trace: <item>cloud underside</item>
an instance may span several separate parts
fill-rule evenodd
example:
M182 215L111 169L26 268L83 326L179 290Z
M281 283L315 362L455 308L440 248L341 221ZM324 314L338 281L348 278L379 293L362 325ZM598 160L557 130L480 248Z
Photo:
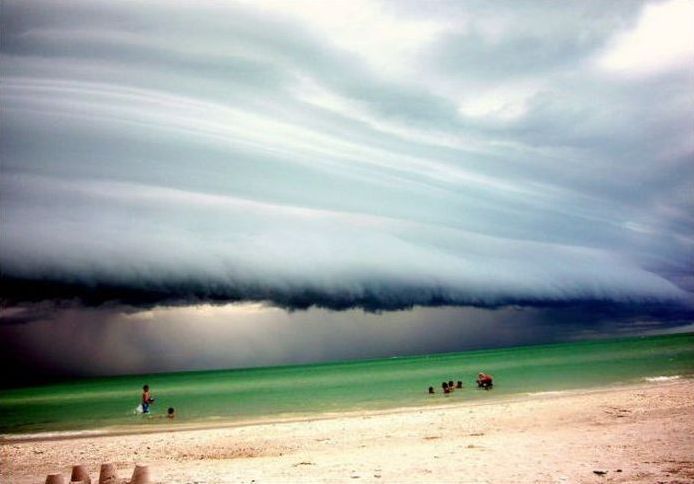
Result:
M333 310L361 309L372 312L399 310L417 307L461 306L494 309L510 306L544 308L583 308L588 311L613 309L615 316L633 315L636 308L641 316L661 315L664 321L674 317L685 320L693 317L683 300L658 297L644 297L599 298L564 295L561 299L545 295L525 298L517 293L475 296L464 291L457 291L445 288L420 286L403 287L399 284L391 284L386 287L372 287L378 284L366 284L357 291L328 292L325 288L280 288L255 284L225 284L203 282L170 280L149 286L145 284L131 285L108 283L89 284L56 280L41 280L6 277L2 283L5 303L19 306L49 300L60 305L109 306L117 305L132 308L149 308L165 306L184 306L204 304L227 304L237 302L261 302L292 311L315 307ZM35 320L35 314L46 315L41 311L35 313L31 310L16 321L21 322ZM2 316L6 323L16 322L12 315Z

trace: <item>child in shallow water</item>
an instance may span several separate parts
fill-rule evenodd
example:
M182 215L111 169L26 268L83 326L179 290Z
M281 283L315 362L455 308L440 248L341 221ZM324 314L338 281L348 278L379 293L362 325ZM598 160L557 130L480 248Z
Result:
M143 391L141 401L142 410L143 414L148 414L150 405L154 402L154 398L152 398L150 392L149 385L143 385Z
M175 418L175 410L173 407L169 407L167 411L167 418L171 419Z

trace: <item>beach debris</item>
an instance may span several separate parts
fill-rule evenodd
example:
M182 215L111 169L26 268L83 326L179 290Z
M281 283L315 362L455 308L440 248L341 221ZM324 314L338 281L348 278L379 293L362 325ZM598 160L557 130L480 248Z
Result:
M151 480L148 465L136 465L131 478L130 484L150 484Z
M614 416L618 418L622 418L627 417L630 412L631 414L631 410L621 408L617 407L610 406L603 410L603 411L608 414Z
M116 484L118 481L116 470L114 465L110 463L101 464L99 478L98 484Z
M315 465L315 463L311 462L303 461L295 464L293 464L293 467L297 467L301 465Z
M82 482L85 484L91 484L91 479L88 472L83 465L73 465L72 469L71 478L70 477L71 482Z
M62 473L55 473L53 474L49 474L46 479L45 484L65 484L65 479Z
M598 470L594 470L593 473L597 475L603 475L607 474L608 471Z

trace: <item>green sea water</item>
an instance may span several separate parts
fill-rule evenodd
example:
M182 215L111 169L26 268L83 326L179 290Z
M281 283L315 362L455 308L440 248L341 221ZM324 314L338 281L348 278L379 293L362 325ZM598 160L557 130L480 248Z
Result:
M65 431L153 428L186 424L239 422L258 419L301 417L324 413L461 403L465 401L482 401L531 393L548 392L644 382L655 384L674 378L694 378L694 333L675 335L618 339L473 351L459 353L295 366L96 378L38 387L5 390L0 393L0 433L5 435ZM149 384L156 400L149 417L135 413L144 383ZM494 375L495 387L492 391L476 390L474 381L479 370ZM441 393L441 381L463 380L464 388L446 396ZM177 417L173 422L163 417L168 406L176 408ZM428 386L436 387L436 395L427 395Z

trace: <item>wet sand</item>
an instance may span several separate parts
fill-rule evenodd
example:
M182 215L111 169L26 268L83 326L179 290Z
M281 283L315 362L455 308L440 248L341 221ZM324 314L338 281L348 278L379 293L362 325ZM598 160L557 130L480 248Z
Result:
M42 483L48 473L63 472L68 478L71 464L85 464L97 480L99 463L114 462L121 478L129 477L136 463L149 465L156 482L241 483L286 482L675 482L694 482L694 380L679 381L581 392L530 395L519 399L401 410L389 412L353 414L307 420L124 435L87 436L82 438L50 439L21 442L5 441L0 444L0 481L14 483Z

